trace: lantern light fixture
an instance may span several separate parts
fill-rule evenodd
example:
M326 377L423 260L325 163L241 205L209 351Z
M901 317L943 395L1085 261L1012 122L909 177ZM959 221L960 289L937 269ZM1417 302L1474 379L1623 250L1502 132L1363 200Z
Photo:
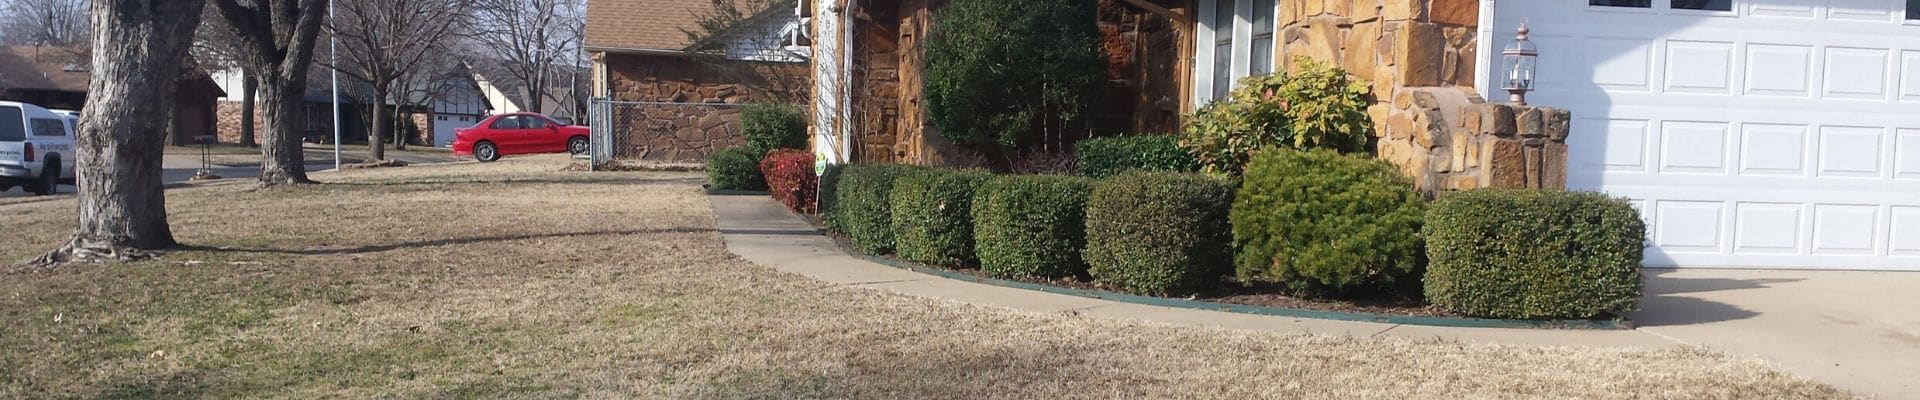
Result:
M1507 46L1503 52L1504 63L1506 71L1503 85L1503 89L1510 93L1510 102L1516 105L1526 105L1525 94L1534 90L1537 65L1538 49L1529 39L1530 29L1524 19L1517 31L1516 39Z

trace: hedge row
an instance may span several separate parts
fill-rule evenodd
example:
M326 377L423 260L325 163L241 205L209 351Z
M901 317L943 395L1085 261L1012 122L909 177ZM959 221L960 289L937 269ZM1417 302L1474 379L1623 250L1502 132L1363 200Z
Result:
M760 155L745 147L733 147L714 152L708 158L706 167L710 188L724 190L761 191L767 189L766 182L759 165L761 159Z
M815 213L815 191L817 187L817 178L813 170L814 164L814 155L810 151L794 149L783 149L770 152L762 159L760 166L772 197L794 212Z
M1199 164L1179 143L1179 137L1170 135L1139 135L1132 136L1096 138L1080 141L1075 146L1077 173L1082 176L1094 178L1105 178L1131 170L1149 170L1187 172L1199 171Z
M1425 232L1430 260L1425 282L1425 293L1432 304L1471 315L1506 318L1589 317L1609 312L1617 314L1635 309L1642 290L1641 267L1646 229L1643 220L1629 202L1596 193L1573 193L1504 189L1486 189L1442 196L1427 216Z
M993 176L985 171L964 170L927 169L908 173L897 177L889 193L893 231L896 238L898 256L905 260L936 265L970 265L975 262L973 225L971 214L974 188Z

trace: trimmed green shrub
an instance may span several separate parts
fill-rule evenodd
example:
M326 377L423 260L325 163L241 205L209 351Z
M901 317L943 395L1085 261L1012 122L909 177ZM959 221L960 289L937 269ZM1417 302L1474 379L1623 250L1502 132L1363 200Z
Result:
M1524 319L1547 318L1586 318L1635 310L1643 287L1641 272L1646 228L1638 212L1628 201L1596 193L1573 193L1515 189L1485 189L1445 195L1431 208L1425 229L1430 265L1425 280L1426 295L1432 304L1463 314L1484 317Z
M1420 229L1426 201L1396 167L1364 155L1343 155L1328 150L1300 151L1275 149L1256 153L1247 169L1231 214L1235 242L1237 275L1245 282L1266 281L1280 284L1294 294L1317 296L1395 289L1419 281Z
M819 198L818 211L821 215L826 216L833 214L832 208L836 202L837 187L843 172L847 168L847 164L828 164L824 173L820 177ZM823 218L823 222L831 229L833 228L832 220Z
M991 275L1006 277L1062 278L1082 274L1087 268L1081 254L1086 244L1086 206L1094 181L1086 178L1048 175L1026 175L1022 176L1001 176L986 182L976 189L972 206L976 251L982 270Z
M992 174L975 170L927 169L902 175L897 178L890 194L893 229L896 238L898 255L905 260L933 265L950 266L967 266L975 263L973 228L971 207L974 190L978 185L992 178Z
M1229 273L1231 260L1229 215L1234 189L1228 181L1198 174L1163 172L1135 171L1112 177L1096 185L1088 200L1086 233L1088 242L1084 256L1089 266L1089 275L1100 284L1135 293L1162 294L1191 291L1219 281Z
M1196 172L1200 168L1192 156L1179 145L1179 137L1170 135L1139 135L1134 136L1095 138L1081 141L1075 145L1078 174L1085 177L1104 178L1134 169L1185 172Z
M1359 152L1365 150L1374 123L1366 112L1371 85L1366 81L1353 78L1337 67L1304 57L1296 57L1291 73L1246 77L1228 97L1205 105L1188 118L1181 143L1198 161L1206 172L1217 174L1240 174L1252 153L1269 148L1306 149L1330 149L1342 152Z
M1076 119L1103 89L1107 64L1102 50L1096 3L1082 0L952 0L942 7L926 40L924 98L931 122L941 129L942 135L957 142L976 147L1011 146L1024 135L1041 126L1055 126Z
M805 114L795 105L780 103L756 102L748 104L742 108L741 124L740 128L747 147L757 155L764 155L774 150L783 149L807 149L807 123Z
M831 210L827 218L829 228L847 235L853 246L862 253L879 255L892 253L895 249L895 238L892 227L892 214L889 196L897 176L921 169L913 166L897 165L853 165L844 168L835 183Z
M760 156L745 147L732 147L712 153L707 160L706 170L711 188L721 190L762 191L768 189L759 165Z

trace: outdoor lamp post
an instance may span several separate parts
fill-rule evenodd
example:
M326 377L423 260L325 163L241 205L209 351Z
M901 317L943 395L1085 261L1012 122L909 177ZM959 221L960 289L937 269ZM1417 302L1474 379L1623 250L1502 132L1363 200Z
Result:
M1510 93L1510 101L1516 105L1526 105L1525 94L1534 89L1538 52L1537 47L1528 40L1530 30L1524 21L1518 29L1515 40L1507 46L1503 52L1505 66L1506 70L1503 88Z

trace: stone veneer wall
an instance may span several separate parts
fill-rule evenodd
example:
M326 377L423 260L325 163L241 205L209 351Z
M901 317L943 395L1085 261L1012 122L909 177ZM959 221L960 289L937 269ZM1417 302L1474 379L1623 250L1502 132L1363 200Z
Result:
M242 116L243 106L241 101L218 101L216 114L217 126L217 139L219 143L228 144L240 144L242 133ZM254 123L256 135L265 130L262 110L256 105ZM257 136L256 143L261 142Z
M1400 166L1424 191L1459 190L1487 187L1527 187L1565 189L1567 119L1571 117L1563 110L1489 104L1473 93L1479 7L1478 0L1280 0L1281 49L1275 62L1286 66L1295 55L1331 62L1372 83L1375 102L1367 111L1374 123L1377 139L1374 150L1379 157Z
M618 157L658 161L701 162L715 150L745 144L739 128L740 116L738 105L752 101L773 99L777 96L755 90L752 86L731 80L684 57L664 55L604 54L604 60L609 78L609 98L617 101L664 103L680 103L675 105L650 105L620 106L614 111L616 124L627 126L625 145L616 150ZM805 76L807 70L804 64L758 64L766 73Z

